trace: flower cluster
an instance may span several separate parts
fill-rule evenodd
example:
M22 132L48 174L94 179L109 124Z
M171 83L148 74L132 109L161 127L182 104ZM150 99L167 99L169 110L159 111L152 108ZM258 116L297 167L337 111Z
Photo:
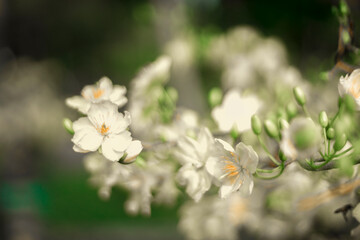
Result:
M142 69L130 83L129 100L125 97L126 87L115 85L106 77L100 79L98 83L84 87L80 96L68 98L65 103L85 115L72 123L68 120L64 122L66 128L73 135L74 151L83 153L94 152L85 157L84 164L90 175L90 182L99 189L99 196L104 199L110 198L112 187L121 187L130 193L125 205L126 211L131 214L151 215L151 203L173 205L181 194L187 195L190 200L181 207L179 229L190 239L235 239L240 229L259 239L275 239L290 238L295 234L297 238L311 238L312 223L319 219L331 219L335 217L317 213L314 209L324 207L330 201L333 207L342 203L333 199L353 192L360 183L357 179L359 158L358 119L357 112L360 108L360 69L340 78L338 85L338 109L329 104L319 105L328 107L319 112L311 104L317 100L316 94L302 78L298 70L288 64L285 49L279 40L271 38L264 38L252 28L245 27L235 29L224 35L213 38L202 56L220 72L223 88L215 87L209 91L209 109L204 109L205 115L181 106L183 95L168 84L172 73L172 58L163 55ZM323 91L335 87L323 83ZM355 218L360 219L358 206L354 211ZM338 217L328 225L340 225ZM317 173L334 169L326 174Z

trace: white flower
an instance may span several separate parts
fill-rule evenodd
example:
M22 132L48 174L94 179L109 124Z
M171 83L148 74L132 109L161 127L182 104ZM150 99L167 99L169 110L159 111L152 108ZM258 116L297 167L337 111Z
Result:
M237 239L237 226L233 223L230 214L229 216L230 211L228 211L229 205L229 201L225 201L215 196L207 196L198 203L191 201L186 203L181 207L180 212L179 228L182 233L185 234L187 239L196 240L219 240L217 239L230 240Z
M208 172L213 175L216 179L220 181L221 186L219 192L221 198L225 198L231 194L231 193L239 190L243 196L247 196L251 194L254 185L252 175L256 170L258 162L258 156L251 146L247 146L241 142L237 145L235 149L223 140L219 139L215 139L216 144L215 145L214 157L210 158L206 165Z
M95 85L88 85L84 87L81 93L82 96L75 96L66 99L66 104L70 107L74 108L84 114L87 114L90 108L92 103L96 103L107 100L110 101L120 107L124 106L127 102L127 98L125 97L126 91L126 87L118 85L113 85L110 79L106 77L102 77Z
M179 150L175 153L179 161L183 165L179 171L177 177L178 182L182 185L186 185L186 193L196 201L199 201L202 197L204 193L208 191L211 186L211 177L205 168L205 164L210 156L210 153L213 146L214 142L213 138L210 132L207 128L202 128L199 133L197 140L193 139L189 137L185 137L179 140L178 143Z
M216 121L218 125L220 130L226 132L230 131L233 127L237 127L237 131L241 132L247 130L251 128L251 116L257 112L261 104L260 100L254 96L250 96L242 97L238 90L230 90L225 96L222 105L214 108L212 112L212 118Z
M143 139L151 139L154 131L154 126L160 122L160 116L158 112L159 106L159 99L162 95L164 90L164 85L168 81L170 73L171 59L166 56L161 56L155 61L144 68L140 72L131 82L129 108L129 110L134 118L134 122L132 124L132 130L136 136L136 134L142 135Z
M341 76L339 81L338 88L340 96L347 94L351 95L355 100L358 106L358 110L360 110L360 69L355 69L349 76L348 73L345 77Z
M93 104L90 109L87 117L83 117L73 123L74 134L72 141L74 144L74 150L77 152L82 152L97 151L101 145L102 154L108 159L112 161L117 161L126 153L127 157L124 161L129 161L137 155L139 154L142 149L140 141L132 141L131 133L127 129L131 121L130 114L125 111L125 116L121 113L118 112L116 105L107 101L106 102Z
M311 157L318 153L320 147L321 141L321 131L320 127L316 125L310 118L299 117L290 122L290 126L282 131L282 139L280 143L280 148L284 154L292 160L298 159L301 160Z

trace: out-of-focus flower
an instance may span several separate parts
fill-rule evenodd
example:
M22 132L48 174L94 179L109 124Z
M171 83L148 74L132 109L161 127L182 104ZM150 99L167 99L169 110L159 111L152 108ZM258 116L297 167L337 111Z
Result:
M280 147L284 154L288 157L293 160L297 159L302 160L313 156L318 153L321 143L321 128L317 125L309 118L299 117L290 122L290 126L282 131L282 139L280 143Z
M159 100L164 94L164 86L168 80L170 72L171 60L168 56L160 56L158 59L141 70L137 77L132 80L130 91L129 107L128 109L133 117L134 120L131 127L135 135L141 135L143 139L150 139L154 136L153 126L161 122L161 117L159 113Z
M210 156L211 151L214 145L214 141L212 136L210 132L207 128L202 128L198 135L197 140L189 137L184 137L178 141L178 145L179 149L176 153L177 158L183 166L178 172L177 179L181 185L186 185L186 193L196 201L199 201L202 197L204 193L208 191L211 186L211 177L207 171L205 165L208 160Z
M247 146L241 142L236 145L236 150L234 150L232 146L220 139L215 139L215 151L213 152L214 156L207 161L206 168L210 174L220 181L221 186L219 192L221 198L227 198L231 193L239 190L243 196L247 196L251 194L254 185L252 175L256 170L258 163L258 156L251 146Z
M340 96L345 96L343 95L348 94L352 96L355 100L357 104L357 109L360 110L360 69L355 69L349 76L348 73L345 77L341 76L339 81L338 88Z
M142 149L141 141L132 141L131 133L127 129L131 121L130 114L125 111L125 116L121 113L118 112L117 105L107 101L105 102L92 104L87 117L83 117L73 123L74 134L72 141L74 144L74 150L77 152L83 152L96 151L101 145L101 152L106 158L112 161L118 161L126 152L127 156L127 161L131 161L132 158L139 154Z
M234 127L236 127L236 130L240 132L248 130L251 128L251 116L257 112L261 105L260 101L257 97L253 96L241 96L238 90L230 90L225 96L221 106L215 107L212 112L212 118L216 121L218 125L220 130L226 132L230 131Z
M205 197L198 203L192 201L184 204L180 210L180 214L179 229L186 235L187 239L196 240L203 240L207 239L212 240L216 240L220 239L229 240L236 239L237 235L237 228L232 220L232 216L230 216L229 206L229 202L225 200L220 199L217 197L212 196L210 197Z
M74 96L66 99L66 103L69 107L74 108L84 114L87 114L90 108L92 103L96 103L107 100L115 104L119 107L124 106L127 102L127 98L125 97L126 91L126 87L118 85L113 85L110 79L106 77L102 77L95 85L88 85L83 88L81 92L81 96Z

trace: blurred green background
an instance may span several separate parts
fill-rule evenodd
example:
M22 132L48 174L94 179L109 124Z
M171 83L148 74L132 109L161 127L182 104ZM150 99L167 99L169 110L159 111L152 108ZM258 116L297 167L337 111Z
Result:
M273 1L263 0L155 0L151 1L139 0L124 1L108 0L66 0L62 1L40 0L0 0L0 116L0 131L1 135L0 150L1 183L0 188L0 239L184 239L176 230L177 218L177 208L186 197L182 196L173 208L153 206L151 218L127 216L122 206L128 194L118 189L114 190L110 200L105 202L98 197L97 190L87 183L88 175L82 165L82 155L73 152L70 138L61 127L61 119L66 116L76 119L76 114L64 106L65 98L79 93L84 85L92 84L105 74L117 84L127 85L141 67L163 53L165 44L176 36L191 33L200 52L196 57L199 75L205 90L218 83L220 79L211 75L202 62L201 51L212 37L239 25L248 25L257 29L265 36L275 36L283 42L288 50L290 63L301 70L306 79L317 81L319 72L329 70L332 66L336 50L339 24L331 9L338 1L322 0ZM360 1L348 0L355 24L355 40L358 36ZM45 96L40 104L29 105L34 96ZM33 113L43 120L45 124L39 124L37 118L29 117Z

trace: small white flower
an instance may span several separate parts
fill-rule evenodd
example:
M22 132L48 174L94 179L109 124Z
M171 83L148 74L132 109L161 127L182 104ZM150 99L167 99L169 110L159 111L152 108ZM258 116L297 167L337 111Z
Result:
M345 77L341 76L339 81L338 88L340 96L347 94L351 95L355 100L358 106L358 110L360 110L360 69L355 69L349 76L348 73Z
M237 145L235 149L223 140L219 139L215 139L216 144L215 145L214 157L210 158L206 165L208 172L220 181L221 186L219 192L221 198L225 198L233 192L238 191L244 196L250 195L254 186L252 175L256 170L258 162L258 156L251 146L247 146L241 142Z
M211 186L211 177L205 168L205 164L210 156L210 153L214 143L213 138L210 132L207 128L202 128L196 140L189 137L185 137L179 140L178 143L179 150L175 153L179 161L183 165L179 171L177 177L178 182L182 185L186 185L186 193L196 201L199 201L202 197L204 193L208 191Z
M126 152L127 156L125 160L129 161L137 155L139 154L142 149L141 143L138 141L132 141L131 133L127 129L131 121L130 115L127 111L124 115L118 112L116 105L107 101L106 102L93 104L90 109L87 117L83 117L73 123L74 134L72 141L74 144L74 150L77 152L82 152L97 151L100 146L103 155L108 159L112 161L118 161Z
M212 112L212 118L216 121L218 125L220 130L226 132L230 131L233 127L237 127L237 131L241 132L247 130L251 128L251 116L257 112L260 107L261 103L259 99L254 96L250 96L242 97L238 90L230 90L225 96L222 105L214 108Z
M291 121L290 126L282 131L282 139L280 143L280 147L284 154L292 160L298 159L301 160L311 157L318 153L321 143L321 131L320 127L316 125L311 119L302 117L298 117Z
M90 108L92 103L96 103L107 100L115 104L119 107L124 106L127 102L127 98L125 97L126 91L126 87L118 85L113 85L110 79L106 77L102 77L95 85L88 85L84 87L81 93L82 96L75 96L66 99L66 104L70 107L74 108L84 114L87 114Z

